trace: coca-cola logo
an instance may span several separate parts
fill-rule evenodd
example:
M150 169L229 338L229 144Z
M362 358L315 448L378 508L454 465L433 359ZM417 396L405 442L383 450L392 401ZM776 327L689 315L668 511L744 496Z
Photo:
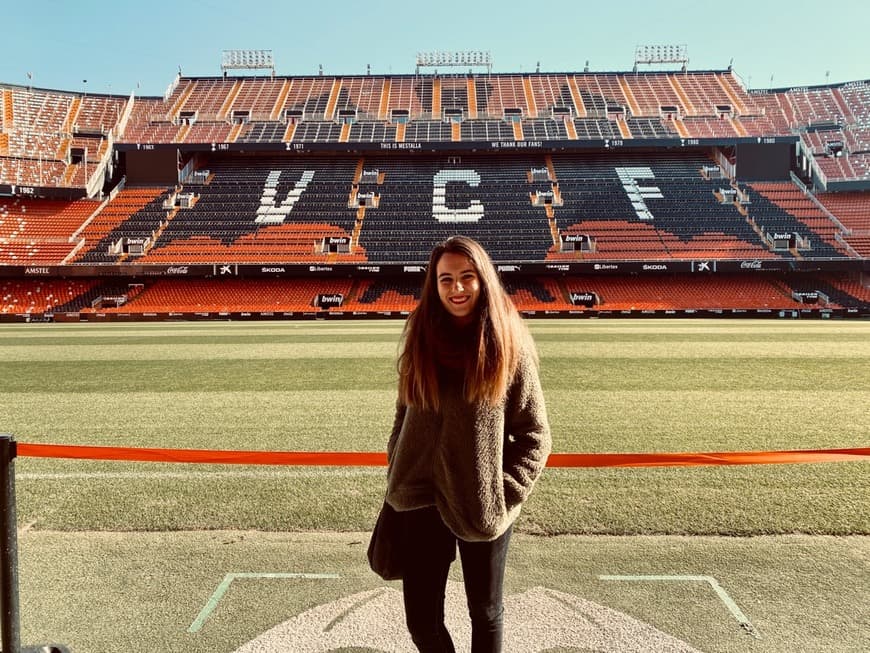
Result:
M762 262L759 260L755 260L753 261L742 261L740 265L741 269L762 269Z
M187 275L189 272L189 266L171 266L166 269L166 275Z

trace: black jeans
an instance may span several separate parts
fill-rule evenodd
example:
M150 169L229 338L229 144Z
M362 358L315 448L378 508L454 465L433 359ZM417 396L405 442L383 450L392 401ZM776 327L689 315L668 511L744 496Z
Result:
M407 627L414 643L421 653L455 653L454 645L444 623L445 591L450 566L456 555L457 543L460 555L469 613L472 627L471 653L500 653L502 649L504 612L503 601L503 580L507 553L512 527L496 540L487 542L466 542L455 537L444 524L435 507L407 512L405 540L407 555L403 580L403 593Z

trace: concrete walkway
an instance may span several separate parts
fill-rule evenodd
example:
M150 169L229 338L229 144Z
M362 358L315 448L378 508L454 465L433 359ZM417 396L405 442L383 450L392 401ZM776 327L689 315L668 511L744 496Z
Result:
M572 595L539 587L505 598L506 620L505 653L538 653L560 647L586 651L637 653L698 653L697 649L625 614ZM235 653L326 653L342 647L354 647L386 653L416 653L405 627L401 589L392 585L355 594L309 610L271 629L239 648ZM460 582L449 581L447 589L446 620L458 652L470 649L470 626L465 605L464 588Z

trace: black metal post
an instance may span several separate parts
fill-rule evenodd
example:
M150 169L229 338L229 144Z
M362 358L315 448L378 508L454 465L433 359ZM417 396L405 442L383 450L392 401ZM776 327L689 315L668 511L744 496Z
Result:
M15 475L14 460L16 456L16 443L10 434L0 434L0 607L2 611L0 626L2 630L2 651L8 653L19 653L21 649L20 638L20 620L16 504L15 495Z

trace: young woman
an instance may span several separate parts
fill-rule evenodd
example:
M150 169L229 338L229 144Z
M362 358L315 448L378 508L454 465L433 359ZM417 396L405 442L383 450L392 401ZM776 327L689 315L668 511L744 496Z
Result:
M403 591L407 627L420 652L452 653L455 649L444 623L445 588L450 566L459 548L472 630L472 653L500 652L503 638L503 578L512 525L543 468L550 452L551 440L533 340L505 290L487 253L476 241L457 235L438 245L432 251L419 303L405 325L398 363L399 381L396 417L388 446L388 503L406 516L405 557Z

